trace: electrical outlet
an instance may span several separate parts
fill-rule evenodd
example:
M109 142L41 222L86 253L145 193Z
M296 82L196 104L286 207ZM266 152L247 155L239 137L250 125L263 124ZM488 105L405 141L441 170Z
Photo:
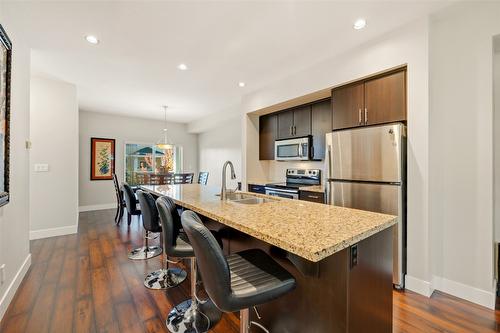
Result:
M0 284L3 284L5 281L5 264L2 264L0 267Z
M358 244L355 244L351 246L350 251L350 268L353 269L358 263Z

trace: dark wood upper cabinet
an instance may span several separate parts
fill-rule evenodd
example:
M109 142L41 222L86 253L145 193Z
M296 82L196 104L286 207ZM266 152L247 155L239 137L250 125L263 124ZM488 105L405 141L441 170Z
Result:
M406 71L399 71L392 74L371 80L365 82L364 96L366 113L364 114L365 118L364 120L366 125L386 123L406 120Z
M278 139L285 139L297 137L301 137L311 135L311 108L310 105L288 110L278 113Z
M274 160L274 150L277 131L278 128L277 123L277 114L271 114L259 117L259 160Z
M318 103L312 104L311 109L311 124L313 140L312 151L312 159L323 159L325 154L325 134L331 132L332 126L331 100L329 99Z
M339 129L359 126L363 123L363 118L364 100L364 82L359 83L332 89L332 95L333 123L333 129Z
M376 76L370 79L366 79L362 81L333 89L332 94L333 130L369 125L388 123L406 120L406 70L399 70L392 72Z
M290 111L286 111L278 113L277 118L278 124L278 128L277 139L284 139L293 137L293 111L289 110Z
M293 110L294 123L293 134L294 137L301 137L311 135L311 106L307 106L301 107Z

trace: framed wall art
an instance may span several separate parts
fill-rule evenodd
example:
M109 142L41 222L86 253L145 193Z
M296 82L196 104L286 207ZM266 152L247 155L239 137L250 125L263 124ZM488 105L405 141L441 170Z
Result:
M115 171L115 139L99 138L91 138L91 180L113 180L113 174Z
M11 73L12 51L12 44L5 31L0 24L0 206L6 205L9 201L9 191L10 185L9 181L10 163L10 108L11 86Z

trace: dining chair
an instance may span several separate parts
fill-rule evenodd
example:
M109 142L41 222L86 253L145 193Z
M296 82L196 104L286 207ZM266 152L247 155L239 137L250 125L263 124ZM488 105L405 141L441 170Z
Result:
M174 173L168 173L166 176L166 184L169 185L174 184Z
M149 185L161 185L160 178L160 176L155 174L151 174L150 177Z
M194 176L194 173L178 173L174 174L174 184L192 184Z
M147 179L146 174L140 173L135 173L135 183L141 185L148 185L149 183L149 179Z
M125 199L124 201L122 189L120 187L118 179L116 173L113 173L113 180L117 202L117 209L115 217L115 225L119 225L123 216L124 209L126 206Z
M138 203L136 196L132 187L126 183L123 183L122 187L123 189L124 196L124 200L126 205L128 216L127 215L128 219L127 221L129 226L131 224L131 220L132 216L140 216L141 212L140 208L137 207Z
M159 185L168 185L173 184L173 174L171 173L166 173L168 174L164 174L158 175L159 181Z
M208 180L209 172L199 172L198 180L198 184L205 185L207 185Z

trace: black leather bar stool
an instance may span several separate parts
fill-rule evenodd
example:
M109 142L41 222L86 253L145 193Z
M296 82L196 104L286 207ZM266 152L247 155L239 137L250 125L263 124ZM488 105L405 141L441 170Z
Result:
M127 211L128 225L130 225L132 216L137 216L141 215L141 210L137 208L137 200L133 190L132 189L127 183L123 183L123 192L125 204Z
M167 197L159 198L156 202L150 194L146 196L149 208L148 209L153 210L157 213L156 218L158 218L161 224L162 236L162 245L165 257L162 261L162 268L147 275L144 282L145 286L150 289L166 289L174 287L180 284L186 279L187 275L186 271L175 267L171 268L167 267L169 263L178 263L169 260L168 256L177 257L184 257L192 255L192 249L190 245L186 246L187 242L187 236L183 234L185 241L180 238L180 231L181 227L180 217L177 212L175 203ZM161 202L159 205L157 201Z
M225 257L218 243L211 233L202 223L199 217L193 211L185 211L181 217L182 224L196 255L198 266L205 289L211 299L220 310L227 312L240 311L240 332L248 333L252 323L267 332L269 331L260 324L249 319L249 308L275 299L293 290L296 283L294 277L262 250L254 249L242 251Z
M200 301L197 295L197 285L198 281L197 276L196 260L194 257L194 252L185 233L181 230L182 226L176 206L172 199L165 197L161 197L157 199L156 203L163 229L165 252L168 256L178 258L189 258L191 271L191 299L186 300L175 306L169 313L166 320L166 326L170 332L189 333L196 333L207 332L213 324L217 322L221 316L220 311L215 307L211 301Z
M142 213L142 218L144 230L144 245L131 251L128 256L129 259L136 260L141 260L153 258L161 254L162 250L161 246L153 245L155 246L149 246L149 240L154 238L150 235L153 233L160 233L162 230L159 221L158 213L156 208L154 199L151 194L138 190L137 194Z

